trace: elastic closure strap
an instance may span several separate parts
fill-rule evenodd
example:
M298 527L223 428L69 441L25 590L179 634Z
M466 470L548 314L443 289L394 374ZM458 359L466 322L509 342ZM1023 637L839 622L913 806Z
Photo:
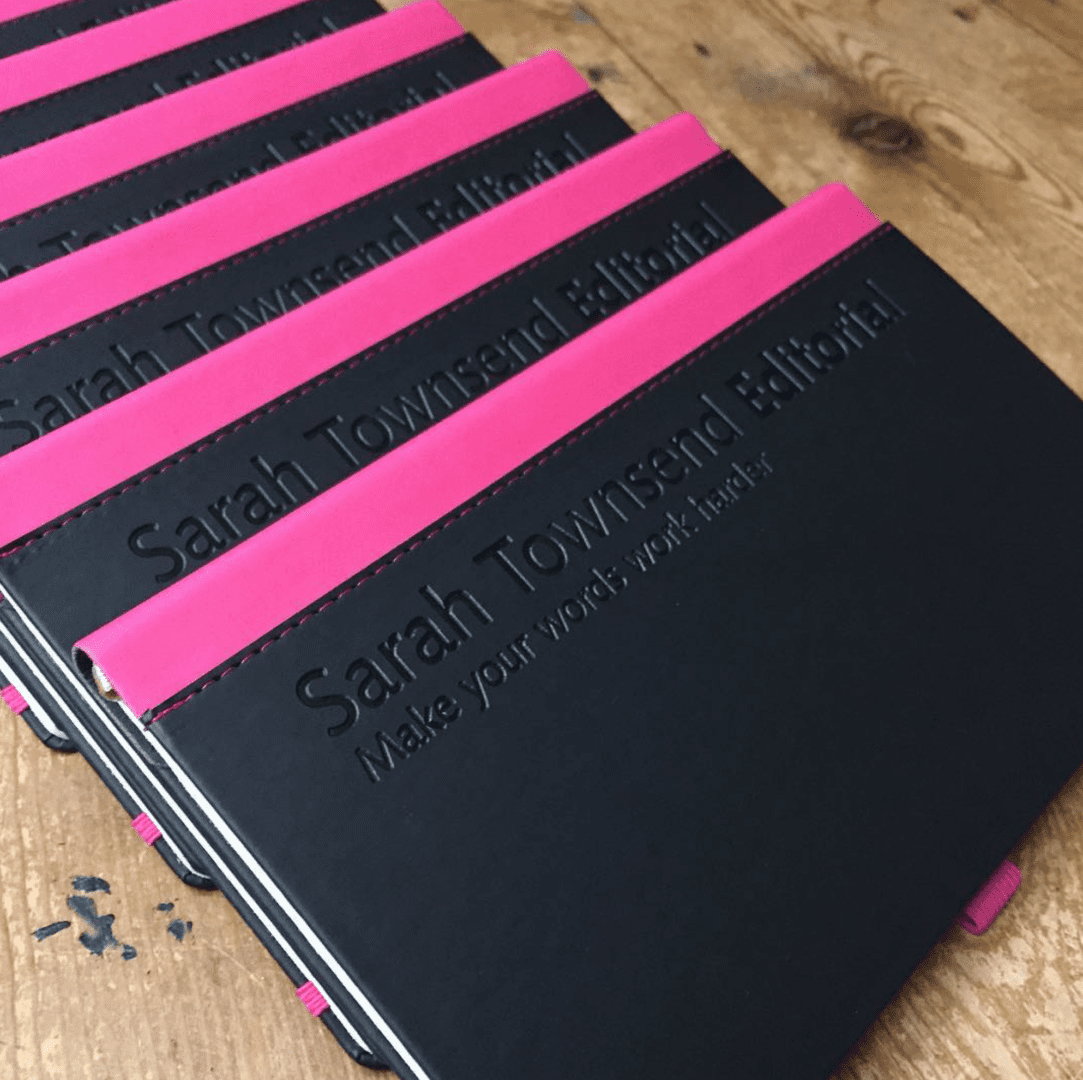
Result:
M144 811L131 821L132 827L148 846L153 845L162 835L161 831L151 818Z
M1021 871L1014 863L1005 860L966 907L957 920L958 924L971 935L980 935L987 930L1017 890L1021 881Z
M321 993L312 982L308 981L298 987L295 993L312 1015L317 1017L328 1008L329 1004Z

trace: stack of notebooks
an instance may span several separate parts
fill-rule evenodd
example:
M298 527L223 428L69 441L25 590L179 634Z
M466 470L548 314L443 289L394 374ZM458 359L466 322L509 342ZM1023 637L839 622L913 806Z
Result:
M1082 760L1083 511L1073 474L1083 456L1083 406L1029 351L921 251L838 184L786 208L687 114L636 135L558 54L504 68L434 0L385 13L371 0L0 0L0 485L0 659L5 699L51 748L81 752L130 813L139 834L191 885L221 888L353 1058L415 1080L825 1077Z

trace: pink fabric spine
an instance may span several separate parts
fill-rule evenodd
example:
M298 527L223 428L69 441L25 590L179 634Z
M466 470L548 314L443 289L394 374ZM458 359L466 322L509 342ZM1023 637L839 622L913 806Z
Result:
M309 304L1 458L0 491L4 492L5 513L0 519L0 549L79 504L217 430L272 399L660 187L721 152L695 120L683 115L626 141ZM533 62L547 93L567 62L545 57ZM446 130L446 111L424 130ZM424 140L414 140L399 153L399 161L410 154ZM478 103L496 97L481 86ZM408 133L425 133L417 124Z
M80 641L77 646L100 665L128 706L139 716L200 680L206 673L526 461L867 235L879 222L843 185L831 185L810 195L575 340L319 496L249 540Z
M153 845L162 835L161 831L151 818L144 811L131 821L132 827L148 846Z
M459 23L434 0L420 0L401 9L111 117L0 159L0 223L9 219L289 105L398 62L463 34Z
M964 930L973 935L983 934L990 926L1017 890L1021 882L1021 870L1011 861L1005 860L966 907L957 921Z
M0 691L0 697L4 702L14 713L19 714L24 712L29 708L28 704L19 691L14 685L9 685L4 687Z
M312 1016L317 1017L329 1008L329 1004L321 993L312 982L308 981L301 985L295 992L296 996L300 999Z
M161 54L221 33L295 5L300 0L232 0L227 5L216 0L173 0L167 4L0 60L0 111L11 109Z
M566 60L554 53L548 53L465 87L445 97L153 221L7 281L0 288L0 313L17 313L17 318L0 318L0 356L4 356L301 225L586 92L587 83Z

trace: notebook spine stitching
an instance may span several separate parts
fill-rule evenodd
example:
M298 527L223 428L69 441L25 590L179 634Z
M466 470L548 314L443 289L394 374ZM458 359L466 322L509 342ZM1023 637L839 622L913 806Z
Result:
M549 121L562 113L584 105L589 97L598 98L597 92L589 91L520 125L368 194L348 204L255 246L115 308L74 325L63 332L41 341L29 348L18 350L0 359L0 366L11 364L47 350L96 326L105 325L117 318L216 275L308 233L325 227L413 184L436 175L444 170L485 151L541 123Z
M522 465L496 484L443 518L438 524L354 577L351 581L314 608L286 624L283 628L190 691L186 696L152 713L148 723L152 724L191 701L209 687L265 651L290 632L324 611L411 552L436 536L454 522L497 495L566 448L605 423L695 363L719 345L753 324L894 229L890 223L884 223L849 249L780 294L768 303L711 339L590 421Z
M206 450L248 426L378 356L480 299L489 293L583 242L600 230L607 228L691 182L705 171L733 158L731 153L724 151L663 188L621 210L478 289L352 358L347 360L236 421L229 426L191 446L183 452L162 462L118 488L102 495L60 520L36 531L0 552L0 559L10 557L177 465Z

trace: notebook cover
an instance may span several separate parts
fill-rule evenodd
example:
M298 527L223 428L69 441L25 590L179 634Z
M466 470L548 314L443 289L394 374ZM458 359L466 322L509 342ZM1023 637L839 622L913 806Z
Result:
M573 1075L820 1078L829 1072L1083 758L1078 712L1083 676L1071 628L1083 617L1083 505L1065 495L1083 448L1081 403L1015 338L899 233L884 225L765 304L755 296L757 264L795 257L763 243L771 224L754 231L533 368L359 474L353 510L318 532L321 564L350 536L359 572L196 679L169 659L181 688L169 700L134 627L199 643L217 632L213 607L184 623L141 622L140 608L85 643L180 771L181 780L244 860L267 871L302 935L313 935L339 966L354 1009L402 1075L446 1080ZM332 492L176 587L187 594L309 519ZM275 597L253 599L270 621L312 550L275 547ZM295 809L317 799L322 820L353 826L313 831ZM647 382L628 390L613 376L612 357ZM354 869L365 858L365 919L358 919ZM506 407L518 393L535 405L528 425Z
M0 159L0 276L9 277L229 187L450 91L500 67L434 0L424 0L357 26Z
M673 241L673 220L681 206L695 207L693 196L716 195L723 209L736 222L744 224L758 206L763 217L778 205L732 158L721 156L694 122L682 117L658 131L640 137L636 143L627 143L523 199L469 225L446 239L443 260L448 266L460 263L465 252L471 252L475 275L484 271L486 258L491 266L514 265L514 244L508 245L509 236L527 245L564 240L560 248L462 302L464 317L458 317L459 336L486 313L490 328L507 329L499 316L515 295L524 300L519 280L544 274L564 279L578 267L583 273L583 290L573 284L571 291L580 304L603 283L596 255L620 248L622 236L633 251L648 242L653 228L660 250L690 251L707 235L687 218L680 223L687 237ZM132 782L151 792L152 811L158 821L180 820L182 831L194 832L160 800L154 802L155 769L132 743L133 731L111 729L117 744L108 753L115 760L129 754L128 769L136 775ZM637 189L644 194L658 178L677 171L682 158L692 161L710 159L690 176L580 235L571 238L576 222L596 221L608 205L618 205ZM67 699L67 722L79 739L109 740L108 716L104 729L80 702L54 673L53 692ZM434 352L450 347L449 336L456 312L448 311L430 321L427 347ZM393 269L388 267L351 287L359 297ZM576 260L565 259L565 274L555 275L548 267L564 258L567 251L576 252ZM607 311L599 308L584 316L580 329L602 317ZM32 653L36 644L22 621L17 628ZM435 245L415 254L418 266ZM420 333L410 333L407 340L425 340ZM366 305L355 302L354 308L363 311ZM83 588L88 582L84 577L76 586ZM495 245L490 238L506 238ZM97 570L92 579L102 580Z
M679 118L522 197L514 203L464 226L462 240L455 232L404 257L407 273L393 272L395 262L322 302L333 316L317 315L329 327L324 341L349 355L349 342L401 330L415 317L432 312L441 297L454 300L472 281L479 285L572 235L706 159L722 156L700 127L689 118ZM107 409L71 427L69 436L54 444L57 452L42 457L39 451L16 453L1 485L8 495L3 525L19 532L18 522L33 509L28 497L32 490L48 490L65 498L60 479L69 471L71 455L129 476L136 458L99 453L111 440L101 441L103 431L127 451L135 449L139 437L128 421ZM144 421L153 415L152 431L176 439L181 429L153 400L175 402L190 419L206 420L206 405L192 409L184 387L190 385L202 396L208 379L218 387L217 402L234 407L236 416L244 415L227 385L210 370L199 370L186 377L176 394L177 373L145 390L134 415ZM256 403L267 400L270 371L257 383L248 374L265 357L265 345L254 355L243 341L204 359L203 368L221 356L241 392L257 392ZM739 165L731 163L728 198L733 197L736 221L751 222L758 206L764 216L778 205ZM288 388L301 378L294 365L312 361L313 324L305 321L294 334L292 352L278 340L272 348L276 363L275 377ZM14 629L24 649L38 657L43 670L52 671L52 660L22 620L14 619ZM103 472L83 475L98 492ZM317 370L334 362L316 351ZM516 147L502 144L498 149L515 160ZM57 478L45 489L37 480L43 474ZM154 444L178 452L184 442ZM446 271L466 264L470 267L460 275ZM418 289L417 281L430 281L428 289ZM59 656L67 656L70 642L61 647Z
M0 401L8 402L0 416L0 453L34 439L298 307L576 163L625 137L630 129L557 54L545 54L264 175L0 285L19 318L0 327Z
M0 59L50 42L62 37L67 37L160 5L170 0L67 0L42 2L42 0L18 1L0 4Z
M306 0L300 4L284 0L241 0L225 5L206 0L176 0L164 6L0 60L0 156L8 154L322 36L383 12L373 0Z

